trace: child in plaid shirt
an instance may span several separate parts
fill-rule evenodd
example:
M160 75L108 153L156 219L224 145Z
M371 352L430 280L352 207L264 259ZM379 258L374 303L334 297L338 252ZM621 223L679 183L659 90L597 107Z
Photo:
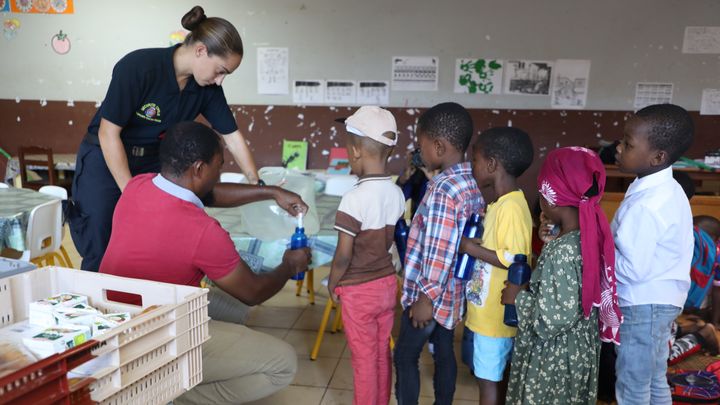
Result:
M472 120L466 109L455 103L442 103L431 108L420 117L417 126L417 136L423 162L430 171L439 169L440 173L430 180L427 191L413 219L408 240L402 300L403 312L400 331L394 358L397 372L396 393L398 404L417 404L420 389L418 361L421 352L428 339L434 346L435 373L434 377L435 405L452 404L454 394L457 369L453 346L454 329L461 319L463 312L465 283L453 276L458 246L465 222L471 215L484 209L484 203L468 162L464 162L464 155L473 134Z

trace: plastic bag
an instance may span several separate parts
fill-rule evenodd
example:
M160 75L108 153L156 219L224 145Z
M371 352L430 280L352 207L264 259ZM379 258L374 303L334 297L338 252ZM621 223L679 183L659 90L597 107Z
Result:
M267 200L244 205L240 207L241 217L241 228L243 232L263 241L270 241L284 239L289 239L294 232L297 222L296 217L292 216L286 211L278 206L274 200ZM303 220L306 235L316 234L320 229L315 202L315 180L312 175L279 167L267 167L259 170L259 177L268 185L280 185L284 188L299 195L307 205L309 209Z

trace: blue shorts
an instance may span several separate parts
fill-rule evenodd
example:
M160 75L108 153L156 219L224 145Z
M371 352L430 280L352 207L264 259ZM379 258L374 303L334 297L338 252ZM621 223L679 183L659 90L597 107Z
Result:
M498 382L502 381L505 369L511 357L514 339L512 338L502 338L485 336L475 333L473 341L474 345L473 352L473 357L474 375L478 378L494 382Z

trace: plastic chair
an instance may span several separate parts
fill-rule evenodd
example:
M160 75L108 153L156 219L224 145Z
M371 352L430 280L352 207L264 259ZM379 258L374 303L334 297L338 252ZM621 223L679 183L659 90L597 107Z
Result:
M39 266L48 265L54 265L56 258L60 266L67 267L63 259L56 251L60 248L62 240L62 209L60 200L53 200L36 207L31 211L28 222L26 241L26 249L20 259L24 261L30 261Z
M309 268L305 273L305 277L296 281L296 296L300 296L302 292L303 285L305 285L309 300L310 306L315 304L314 278L314 273L313 268Z
M1 182L0 183L0 189L10 188L9 187L9 185L7 183Z
M248 183L247 179L245 175L241 173L231 172L224 172L220 174L220 183L242 183L246 184Z
M58 186L49 185L41 187L38 191L41 193L53 196L58 198L64 201L68 199L68 194L66 189ZM61 244L59 248L64 261L68 267L74 268L74 267L64 246ZM64 223L63 219L62 228L62 237L61 241L64 240L65 230Z

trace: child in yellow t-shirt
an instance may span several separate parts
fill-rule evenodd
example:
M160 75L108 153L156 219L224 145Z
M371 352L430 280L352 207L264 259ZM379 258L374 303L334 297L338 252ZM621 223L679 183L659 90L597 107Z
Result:
M473 368L480 385L480 403L486 404L501 403L505 396L506 380L503 376L511 355L516 328L507 326L503 323L504 307L501 303L501 293L515 254L531 255L532 218L524 194L517 186L517 178L524 173L533 161L533 147L529 136L519 128L499 127L482 132L473 145L472 154L473 175L488 205L486 211L482 241L463 238L460 245L460 252L467 253L477 258L472 280L468 282L466 291L467 303L467 313L466 326L474 332L473 343Z

